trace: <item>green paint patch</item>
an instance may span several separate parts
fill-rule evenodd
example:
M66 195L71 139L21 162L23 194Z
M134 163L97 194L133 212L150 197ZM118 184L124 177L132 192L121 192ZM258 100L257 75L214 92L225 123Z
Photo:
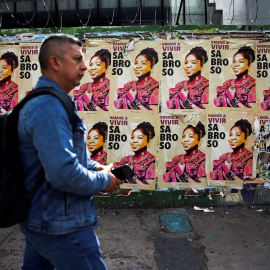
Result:
M173 232L182 233L190 231L191 229L187 216L183 213L179 213L181 214L164 214L160 215L160 219L161 225L162 228L169 232Z

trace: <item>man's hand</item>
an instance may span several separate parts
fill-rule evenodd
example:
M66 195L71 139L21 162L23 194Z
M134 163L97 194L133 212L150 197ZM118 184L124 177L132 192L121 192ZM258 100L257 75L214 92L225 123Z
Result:
M113 165L112 163L107 166L101 165L100 165L95 168L96 171L105 170L109 173L110 177L110 183L108 187L104 190L104 192L115 191L119 189L120 189L120 185L124 183L125 182L115 177L113 173L110 171L113 169Z
M109 166L99 164L99 166L98 164L95 168L95 172L96 171L106 170L107 169L105 168Z

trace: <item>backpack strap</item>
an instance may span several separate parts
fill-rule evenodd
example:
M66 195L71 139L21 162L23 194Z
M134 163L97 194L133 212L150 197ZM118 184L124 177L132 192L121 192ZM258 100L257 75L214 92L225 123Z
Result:
M74 132L76 124L76 116L74 112L74 106L71 100L68 96L68 95L62 92L56 90L50 87L44 87L42 88L38 88L28 93L25 98L22 99L14 108L12 112L18 117L19 117L19 112L28 101L33 98L40 95L50 95L54 96L60 100L68 115L70 123Z
M20 111L27 102L33 98L40 95L50 95L54 96L60 100L68 115L70 123L72 127L73 132L74 134L76 123L76 115L74 112L74 106L71 99L64 93L56 90L50 87L46 87L42 88L38 88L28 93L26 97L25 97L16 105L11 113L11 116L15 118L14 120L18 123L19 113ZM34 184L33 186L27 194L27 196L31 199L32 199L34 195L44 182L45 180L45 173L43 169L39 175L38 179Z

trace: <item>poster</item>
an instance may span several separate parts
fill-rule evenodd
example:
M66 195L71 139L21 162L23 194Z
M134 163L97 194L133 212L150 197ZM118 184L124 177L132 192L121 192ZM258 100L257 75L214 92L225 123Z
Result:
M20 43L19 48L19 100L23 99L28 92L32 90L35 86L37 82L39 77L41 76L41 72L39 63L38 59L39 51L41 44L42 43Z
M221 113L220 110L213 110L213 112L208 112L207 117L207 169L209 185L214 186L224 185L235 186L242 186L243 181L251 181L255 175L255 163L253 154L254 150L254 123L255 117L254 113L248 112L233 112Z
M167 113L185 113L198 112L209 107L209 58L208 54L210 41L197 41L190 40L186 41L174 40L169 41L160 41L160 48L162 57L161 84L161 100L162 112Z
M270 180L270 116L268 112L263 112L258 114L257 115L255 121L254 127L255 129L255 150L257 154L256 173L256 178L257 178L262 182L269 182Z
M82 50L84 55L84 59L87 66L87 71L85 71L83 79L81 81L81 85L74 90L73 93L74 100L78 111L82 111L95 112L99 111L102 112L108 111L110 100L109 101L110 85L110 80L109 76L111 67L111 51L112 47L110 42L102 41L86 40L86 43L83 45Z
M0 48L0 113L4 113L12 110L18 102L18 91L19 57L19 49L17 45L1 45Z
M161 114L159 117L159 142L158 159L159 163L158 182L158 187L163 188L181 188L185 189L192 188L203 188L207 187L205 162L206 158L205 152L206 148L206 123L204 114L175 115L165 114Z
M108 125L109 117L107 114L101 113L95 112L97 113L87 112L78 112L80 116L83 120L83 122L86 128L86 144L90 154L90 158L95 161L100 163L102 165L107 165L107 151L108 129Z
M132 112L122 114L114 114L109 116L108 152L108 163L114 163L115 168L122 165L127 164L131 167L136 174L134 178L125 181L121 188L134 189L140 189L155 190L156 176L157 135L156 123L152 116L148 114L143 115L140 113L130 111Z
M258 110L261 111L261 110L266 111L270 111L270 76L269 72L270 62L270 42L258 42L256 46L257 66L257 74L256 83L257 87L258 103Z
M158 54L158 42L150 41L141 41L128 43L124 41L113 42L113 53L112 60L113 66L111 75L113 83L112 84L111 99L113 103L112 110L117 111L129 110L142 111L157 114L159 111L159 97L160 63L160 57Z
M255 48L255 41L241 40L228 40L214 39L210 41L211 43L211 54L210 77L210 98L212 107L216 107L223 108L223 111L234 110L242 111L240 110L253 111L256 106L256 71Z

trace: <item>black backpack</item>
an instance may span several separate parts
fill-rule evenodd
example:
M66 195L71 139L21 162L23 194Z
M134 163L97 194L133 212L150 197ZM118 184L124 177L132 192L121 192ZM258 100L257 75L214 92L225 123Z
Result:
M22 101L20 101L10 113L0 114L0 160L1 164L0 171L0 228L3 228L11 226L23 221L26 218L30 205L33 196L45 180L43 172L31 190L27 193L24 185L22 165L19 152L18 123L19 113L20 111L27 101L39 95L49 94L58 98L62 103L68 114L70 122L74 132L75 124L75 119L74 106L69 98L66 94L51 88L40 88L30 92Z

